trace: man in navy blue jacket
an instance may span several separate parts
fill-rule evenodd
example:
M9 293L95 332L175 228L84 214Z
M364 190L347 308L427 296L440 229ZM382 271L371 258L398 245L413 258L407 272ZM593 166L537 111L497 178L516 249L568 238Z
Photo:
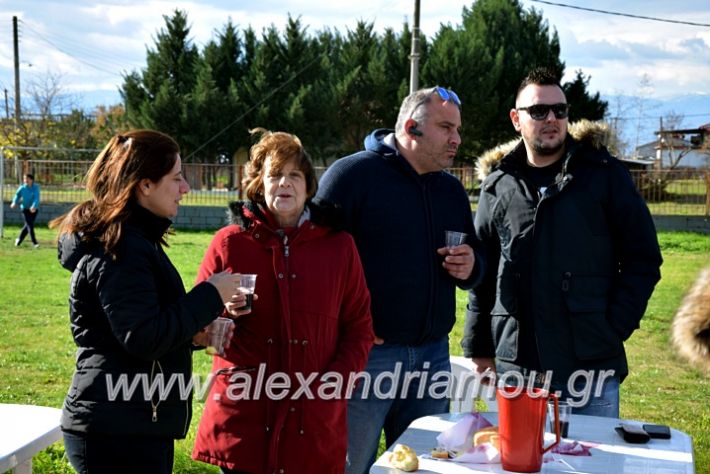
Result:
M317 200L338 206L342 210L346 230L353 235L359 251L372 299L372 313L376 339L366 370L368 379L360 380L348 404L348 473L365 473L374 461L381 431L384 427L387 445L392 444L413 420L421 416L449 411L446 391L431 384L445 379L434 374L450 371L448 335L455 322L455 287L472 288L482 274L480 256L474 253L474 231L468 197L460 181L444 170L452 165L460 142L460 101L453 91L440 87L418 90L404 99L394 130L380 129L373 131L365 140L365 150L336 161L321 178ZM463 232L469 235L464 244L447 248L444 240L446 230Z

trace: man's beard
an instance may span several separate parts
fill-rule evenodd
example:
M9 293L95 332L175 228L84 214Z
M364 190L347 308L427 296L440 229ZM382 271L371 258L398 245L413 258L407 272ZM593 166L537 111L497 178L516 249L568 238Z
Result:
M542 156L547 156L554 155L562 149L564 145L564 140L560 140L560 141L553 145L546 145L539 141L535 141L533 145L533 149L534 149L536 153Z

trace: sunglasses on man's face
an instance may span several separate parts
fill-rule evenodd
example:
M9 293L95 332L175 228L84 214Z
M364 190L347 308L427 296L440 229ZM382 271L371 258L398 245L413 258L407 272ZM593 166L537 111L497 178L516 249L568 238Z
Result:
M540 121L545 120L548 116L551 109L556 119L563 119L568 117L569 108L569 104L563 103L558 103L556 104L537 104L526 107L518 107L517 110L522 111L526 111L532 119Z
M452 102L458 107L461 108L461 102L457 94L453 90L444 88L440 86L435 86L435 90L442 100Z

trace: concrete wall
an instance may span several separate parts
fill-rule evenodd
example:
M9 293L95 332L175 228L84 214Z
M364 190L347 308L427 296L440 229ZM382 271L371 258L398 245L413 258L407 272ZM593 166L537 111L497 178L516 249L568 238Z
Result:
M672 216L653 216L654 222L657 230L670 231L682 231L695 232L705 234L710 234L710 216L688 216L674 215Z
M196 229L215 230L220 228L227 224L227 220L226 207L216 206L181 206L177 217L174 221L174 227L181 229ZM48 203L41 204L36 222L37 225L46 225L52 219L61 215L69 210L73 204L63 204ZM3 203L4 215L4 224L22 224L22 216L19 208L11 209L8 203Z
M176 229L194 229L215 230L227 224L226 207L214 206L181 206L177 217L174 221ZM710 234L710 216L653 216L657 230L672 231L686 231ZM70 208L72 204L58 204L48 203L41 205L37 221L37 225L46 225L48 221L62 214ZM4 202L4 223L9 224L22 224L22 217L19 209L10 209L9 204Z

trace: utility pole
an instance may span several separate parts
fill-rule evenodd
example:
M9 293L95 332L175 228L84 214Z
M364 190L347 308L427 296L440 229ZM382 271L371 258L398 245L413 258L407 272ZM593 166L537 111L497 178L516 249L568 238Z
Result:
M20 128L21 113L20 90L19 49L19 48L17 18L17 17L13 15L13 33L14 55L15 88L15 124L18 131Z
M419 52L419 36L420 30L419 26L420 22L420 0L415 0L414 15L412 34L412 42L410 58L411 65L410 74L410 94L418 89L418 84Z
M8 92L6 88L4 88L5 107L6 115L6 119L8 119L9 121L10 116L9 109Z

